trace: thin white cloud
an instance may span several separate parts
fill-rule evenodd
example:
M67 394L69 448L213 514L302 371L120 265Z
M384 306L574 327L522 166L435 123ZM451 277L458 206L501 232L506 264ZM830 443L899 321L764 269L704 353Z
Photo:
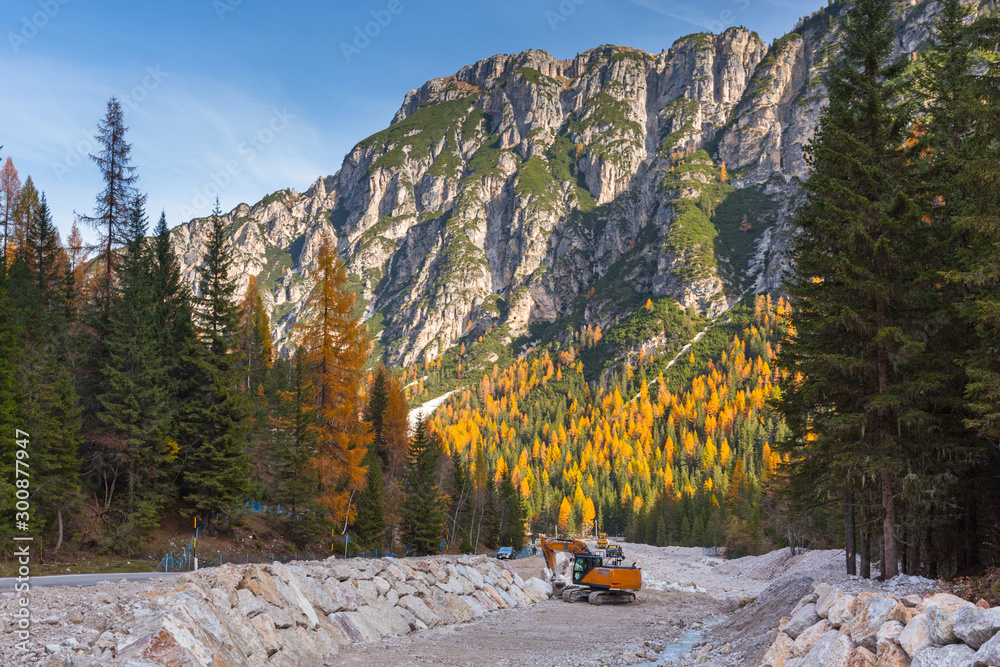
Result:
M701 30L706 30L716 18L705 13L695 5L681 2L664 2L660 0L628 0L633 3L654 12L694 26Z

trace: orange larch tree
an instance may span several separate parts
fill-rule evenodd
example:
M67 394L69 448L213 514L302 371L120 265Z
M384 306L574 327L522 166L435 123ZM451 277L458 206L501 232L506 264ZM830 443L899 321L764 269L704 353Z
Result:
M368 353L368 342L358 317L354 314L355 296L347 287L347 270L337 256L333 243L328 238L320 248L315 272L315 285L307 300L305 321L300 325L302 346L305 355L309 392L315 407L313 427L316 450L312 462L319 479L319 503L328 510L338 524L352 521L356 511L354 497L366 484L366 469L362 464L371 436L361 419L362 403L361 382Z

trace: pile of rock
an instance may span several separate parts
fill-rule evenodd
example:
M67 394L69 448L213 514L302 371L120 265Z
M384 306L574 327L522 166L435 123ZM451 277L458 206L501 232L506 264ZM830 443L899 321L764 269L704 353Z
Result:
M223 566L181 576L175 589L152 600L153 612L128 629L128 634L105 632L107 642L94 644L102 650L101 664L222 665L329 665L342 644L376 640L434 626L469 621L496 610L535 603L551 596L551 585L535 577L527 581L491 558L464 557L301 562L287 564Z
M854 595L820 582L810 594L803 598L789 617L784 618L774 639L764 656L762 667L1000 667L1000 607L991 608L983 601L976 605L948 593L939 593L925 597L918 595L895 596L884 593L864 592Z

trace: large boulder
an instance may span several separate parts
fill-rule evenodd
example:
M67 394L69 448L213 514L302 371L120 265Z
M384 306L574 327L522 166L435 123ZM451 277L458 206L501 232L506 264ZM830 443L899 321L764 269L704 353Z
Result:
M974 649L978 649L1000 631L1000 607L985 609L969 604L962 607L955 613L953 630L956 637Z
M904 631L905 627L903 624L897 621L892 620L885 623L876 635L876 645L878 649L876 653L881 653L880 647L885 643L896 643L899 636Z
M434 627L440 623L440 619L427 605L422 598L410 595L401 598L398 604L412 613L416 618L422 622L428 627Z
M956 643L958 640L954 633L954 628L956 617L956 612L950 611L943 607L937 606L933 606L927 609L926 619L930 633L931 640L936 644L941 645Z
M904 650L894 644L888 644L880 648L878 658L876 663L876 667L911 667L911 660L907 655Z
M1000 634L998 634L981 646L974 656L973 663L973 667L1000 667Z
M784 626L783 630L790 638L795 639L806 629L813 626L821 620L816 611L816 604L811 603L804 606L792 616L788 623Z
M344 583L333 577L332 577L323 582L323 587L330 597L332 606L332 611L327 613L334 613L340 611L355 611L358 607L358 595L357 588L349 583Z
M532 577L525 584L523 589L526 594L535 601L539 601L547 599L552 596L552 584L536 577Z
M922 615L915 618L908 624L900 635L897 640L899 645L903 648L911 659L915 659L923 650L933 645L933 641L931 640L928 626L925 616Z
M839 634L831 643L830 649L824 662L822 667L847 667L850 658L856 646L847 635Z
M872 650L876 649L877 641L877 633L888 620L897 603L894 599L883 597L871 597L862 603L852 621L850 634L852 639L856 644Z
M851 610L854 600L854 596L845 593L840 595L829 609L827 619L835 626L839 627L846 623L850 623L853 618L853 614Z
M969 667L976 652L964 644L953 644L942 647L931 647L921 652L911 663L911 667Z
M247 618L253 618L263 613L267 608L263 600L257 597L249 589L239 589L236 591L237 599L236 609Z
M834 646L843 635L835 631L830 631L819 638L813 645L809 651L802 659L801 667L824 667L827 659Z
M831 587L826 587L821 595L820 594L816 602L816 610L818 615L822 618L828 618L829 612L832 607L836 602L842 593L839 589Z
M282 598L286 600L285 609L297 623L311 629L316 627L319 621L315 610L303 593L298 582L299 577L282 564L276 562L272 567L273 579L275 586Z
M821 619L816 624L802 631L794 641L794 653L795 657L800 657L806 655L819 638L835 628L825 619Z
M849 657L847 663L847 667L875 667L877 658L875 654L863 647L856 647Z
M782 632L779 632L776 639L766 651L763 658L762 667L785 667L788 660L793 657L794 646L794 642L789 636Z
M953 612L970 603L964 599L949 593L939 593L925 598L915 606L919 613L925 613L931 607L938 607L946 611Z

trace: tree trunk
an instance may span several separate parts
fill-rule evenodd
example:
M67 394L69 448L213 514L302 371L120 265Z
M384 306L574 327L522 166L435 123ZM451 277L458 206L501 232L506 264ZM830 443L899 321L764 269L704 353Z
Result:
M924 562L922 575L932 579L937 579L937 567L936 556L933 551L932 546L933 542L932 537L932 529L928 526L923 532L923 547L922 549Z
M902 546L899 556L900 560L900 573L904 574L908 574L909 558L909 528L907 524L907 517L905 511L899 517L900 523L899 532L897 540Z
M856 556L855 533L854 504L853 489L849 482L845 491L844 510L846 573L850 575L856 575Z
M967 493L965 512L965 524L964 528L966 545L966 568L971 572L977 572L981 564L979 557L978 516L977 498L974 490L969 489Z
M859 573L862 578L870 579L871 575L870 539L869 528L866 512L862 509L860 530L858 531L859 539L860 571Z
M888 580L898 575L898 564L897 545L894 531L896 519L893 489L893 474L887 470L883 470L881 474L882 490L883 555L881 566L882 580Z
M58 530L57 541L55 546L52 551L53 556L58 552L61 547L63 540L63 536L64 532L63 527L63 518L61 508L57 509L57 522Z
M906 553L906 565L903 571L906 574L917 574L919 567L919 543L917 537L920 531L916 527L911 525L907 530Z

